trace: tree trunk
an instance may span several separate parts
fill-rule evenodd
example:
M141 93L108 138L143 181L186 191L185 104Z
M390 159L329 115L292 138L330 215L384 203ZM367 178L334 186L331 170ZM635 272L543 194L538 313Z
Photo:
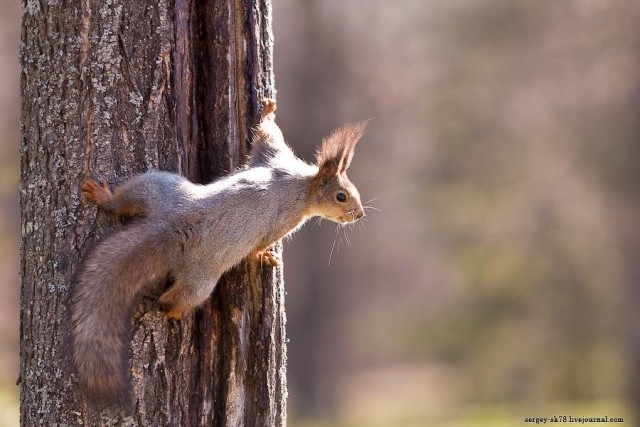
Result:
M134 319L130 353L133 382L131 409L109 408L98 413L83 402L70 365L68 308L70 283L82 257L106 230L115 227L80 198L79 183L87 174L118 184L135 173L152 168L175 171L197 182L207 182L240 166L249 150L251 127L258 122L260 98L273 95L271 11L270 0L191 0L43 2L23 1L21 60L22 119L21 172L22 245L21 250L21 424L56 426L92 425L189 426L279 426L285 424L286 368L282 270L261 268L247 260L224 276L204 308L176 323L171 323L159 312L157 302L149 297L140 304Z

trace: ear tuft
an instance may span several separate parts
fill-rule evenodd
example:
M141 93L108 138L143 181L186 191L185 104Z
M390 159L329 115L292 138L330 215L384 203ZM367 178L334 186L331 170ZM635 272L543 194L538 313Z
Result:
M322 169L334 165L331 167L333 174L344 173L351 163L356 145L363 135L368 122L367 120L354 123L349 123L342 126L333 131L328 137L324 138L320 147L316 153L316 164Z

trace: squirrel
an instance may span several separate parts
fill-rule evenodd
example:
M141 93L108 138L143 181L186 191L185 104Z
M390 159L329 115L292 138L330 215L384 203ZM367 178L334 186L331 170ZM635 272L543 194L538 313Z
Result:
M220 276L248 256L275 268L281 262L271 245L297 230L309 218L319 216L341 224L354 222L365 215L358 191L346 175L354 154L354 150L366 127L366 121L343 125L324 139L316 152L316 161L313 166L297 158L284 140L281 130L275 122L276 101L267 98L262 104L261 120L255 132L249 159L244 167L207 185L194 184L178 174L159 171L151 171L135 176L112 191L106 181L101 183L87 177L81 185L82 196L107 214L118 219L133 219L122 229L100 241L82 261L71 294L71 329L72 359L81 389L95 401L110 403L120 401L128 395L129 381L127 357L133 311L144 288L171 277L174 283L158 299L170 319L179 319L202 304L212 292Z

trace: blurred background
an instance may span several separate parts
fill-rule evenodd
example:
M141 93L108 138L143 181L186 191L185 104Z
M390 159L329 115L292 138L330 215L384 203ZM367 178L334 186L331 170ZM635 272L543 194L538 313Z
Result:
M511 426L524 424L524 418L556 415L624 417L626 425L639 425L636 409L640 402L640 67L640 3L635 1L427 0L274 0L275 66L279 123L294 149L309 161L320 138L345 121L373 118L348 174L372 209L364 222L342 230L327 222L307 224L285 247L289 350L289 421L291 426ZM18 159L19 78L16 57L19 40L20 6L5 0L0 18L0 135L0 272L0 426L17 423L18 321Z
M275 66L279 122L291 144L310 159L313 145L342 121L373 118L348 173L365 200L377 208L362 226L336 232L334 224L306 225L285 248L289 349L290 420L293 426L433 426L524 425L524 416L591 415L624 417L627 425L637 425L640 345L640 46L640 3L636 1L379 0L274 0ZM327 260L337 237L330 265Z

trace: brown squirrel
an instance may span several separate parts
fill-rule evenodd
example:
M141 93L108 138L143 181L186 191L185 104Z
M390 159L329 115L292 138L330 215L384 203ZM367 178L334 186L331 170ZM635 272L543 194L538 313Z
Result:
M108 214L118 218L135 217L128 225L101 241L82 262L72 294L71 319L72 358L81 388L94 400L101 402L123 401L128 389L128 351L131 317L138 299L145 287L172 276L175 283L159 298L169 318L177 319L199 306L209 297L221 275L249 255L275 267L281 262L270 246L296 230L310 217L319 216L341 224L353 222L365 215L357 189L346 176L356 144L363 134L367 122L344 125L325 138L316 153L316 165L310 165L297 158L285 142L281 131L275 122L275 101L268 99L263 102L262 119L256 131L249 162L243 168L208 185L193 184L185 178L173 173L154 171L135 176L121 185L112 194L106 181L101 184L87 177L81 187L84 197Z

